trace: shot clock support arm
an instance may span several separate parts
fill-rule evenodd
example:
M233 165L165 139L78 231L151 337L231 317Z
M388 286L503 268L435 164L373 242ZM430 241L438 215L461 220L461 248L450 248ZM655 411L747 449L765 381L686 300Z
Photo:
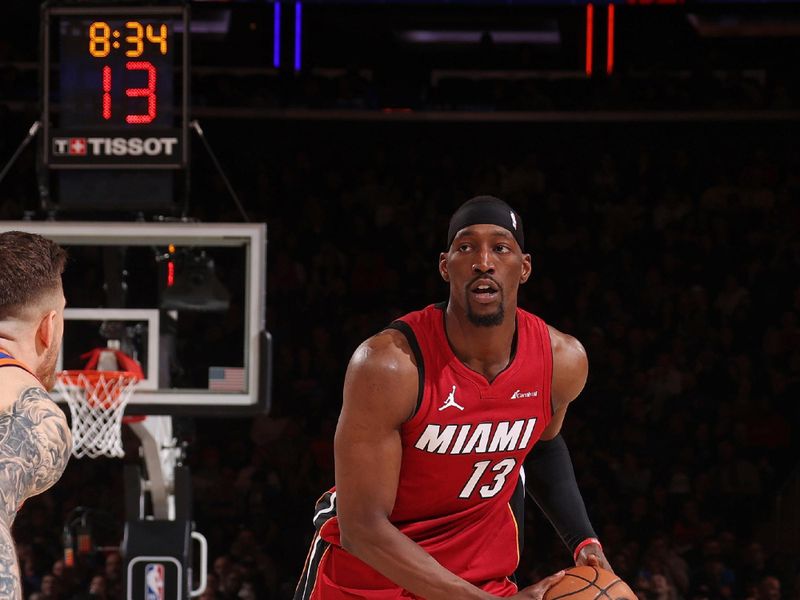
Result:
M28 132L10 158L6 163L0 173L0 183L1 183L21 154L37 134L41 126L41 121L38 120L33 123Z
M233 201L242 217L245 222L250 222L250 220L229 180L211 147L198 121L193 119L188 126L195 131L203 143L218 173L222 179ZM188 211L188 206L183 210Z

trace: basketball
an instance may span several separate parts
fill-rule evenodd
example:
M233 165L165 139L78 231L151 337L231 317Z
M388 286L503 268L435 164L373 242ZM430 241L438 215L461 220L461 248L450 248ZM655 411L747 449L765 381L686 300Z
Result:
M597 567L587 566L579 566L567 569L564 578L548 589L544 595L543 600L553 600L565 598L572 600L598 600L602 598L606 600L637 600L637 597L627 584L612 572Z

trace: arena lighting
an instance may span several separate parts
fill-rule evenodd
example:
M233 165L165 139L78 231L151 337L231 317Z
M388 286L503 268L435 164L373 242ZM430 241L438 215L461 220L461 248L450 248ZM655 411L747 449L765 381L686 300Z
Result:
M691 13L686 16L687 21L701 37L714 38L780 37L794 37L800 35L800 18L795 16L791 17L784 15L780 17L763 17L759 18L748 16L729 14L719 16L699 15Z
M586 9L586 57L585 72L587 76L591 76L593 71L593 47L594 19L593 21L594 13L594 6L591 4L587 4Z
M294 71L300 71L302 66L301 53L302 20L302 2L295 2L295 29L294 52Z
M281 2L275 2L273 6L273 17L274 21L273 26L274 33L273 40L273 65L276 69L280 68L281 61L280 50L281 22L280 24L281 16Z
M557 45L561 43L560 33L557 29L547 30L495 31L461 30L412 30L400 32L397 37L406 42L416 44L433 44L440 43L463 44L479 44L487 34L495 44L521 44L544 45Z
M207 9L200 14L194 14L191 19L190 30L192 34L207 34L212 37L223 36L227 35L230 29L231 17L231 10L225 9L210 11ZM184 29L182 23L176 23L175 28L176 33L184 33ZM194 0L197 1L205 1L203 0Z
M609 76L613 73L614 61L614 30L615 8L614 4L609 4L607 18L607 39L606 72Z

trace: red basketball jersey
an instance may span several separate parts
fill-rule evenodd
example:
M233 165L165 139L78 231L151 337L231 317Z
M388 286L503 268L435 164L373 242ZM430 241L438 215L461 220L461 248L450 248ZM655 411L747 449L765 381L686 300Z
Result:
M496 595L507 596L516 592L516 587L509 579L519 563L518 527L509 503L517 486L523 461L551 419L552 356L548 328L540 318L518 308L516 350L509 365L491 383L482 375L470 369L454 355L445 332L443 307L435 305L409 314L391 326L404 332L418 359L422 385L418 409L401 430L403 450L397 498L389 520L449 570L468 581ZM301 579L296 598L337 598L341 597L392 598L411 595L340 547L334 488L318 502L315 523L319 530L307 562L305 581Z

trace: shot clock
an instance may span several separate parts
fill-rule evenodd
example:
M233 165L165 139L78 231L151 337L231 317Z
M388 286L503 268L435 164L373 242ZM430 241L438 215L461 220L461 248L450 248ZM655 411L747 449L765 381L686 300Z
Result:
M178 169L185 167L187 159L188 43L188 13L185 6L145 6L119 5L106 7L82 4L74 6L45 5L42 15L43 33L43 122L45 164L52 169Z

